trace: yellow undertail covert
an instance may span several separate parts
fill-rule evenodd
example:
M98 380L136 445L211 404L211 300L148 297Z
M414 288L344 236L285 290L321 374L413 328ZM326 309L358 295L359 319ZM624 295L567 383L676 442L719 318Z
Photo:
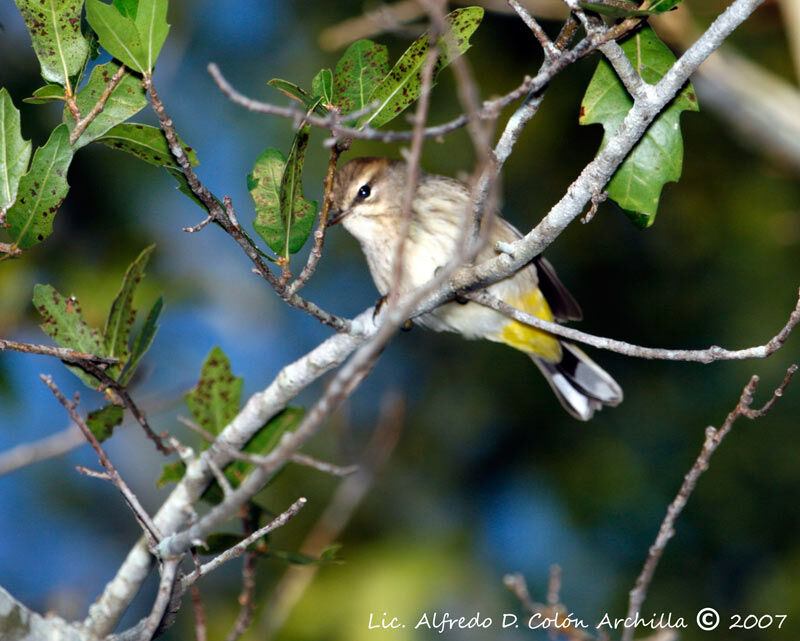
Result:
M561 360L562 353L559 341L551 335L518 322L511 320L504 328L498 337L500 341L514 348L529 354L538 356L550 362L556 363ZM505 302L527 313L547 321L553 321L553 316L548 304L540 290L536 289L535 291L523 297L504 297Z

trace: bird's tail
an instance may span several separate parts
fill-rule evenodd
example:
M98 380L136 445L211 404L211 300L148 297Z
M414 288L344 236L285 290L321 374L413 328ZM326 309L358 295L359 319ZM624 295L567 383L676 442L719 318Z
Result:
M546 378L564 408L577 419L586 421L592 418L594 411L605 405L615 406L623 400L623 390L610 375L593 361L582 350L571 344L561 340L562 358L558 363L553 363L531 354L532 359Z

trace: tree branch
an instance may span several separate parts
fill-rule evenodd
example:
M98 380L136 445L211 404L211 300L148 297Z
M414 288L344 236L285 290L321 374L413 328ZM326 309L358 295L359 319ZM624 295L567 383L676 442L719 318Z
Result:
M761 0L735 0L662 79L649 99L637 101L607 145L571 185L566 194L531 232L511 245L511 255L503 254L477 266L462 269L451 277L446 269L442 271L450 280L434 290L415 294L399 304L396 315L381 315L379 332L369 310L352 321L351 334L340 334L329 339L309 354L286 368L264 392L254 395L232 423L224 429L221 438L234 447L241 447L246 440L304 387L340 362L357 347L363 346L332 380L326 393L307 415L295 432L287 434L273 453L277 468L301 443L318 429L327 413L363 378L382 347L404 320L400 315L413 305L412 313L421 314L454 297L459 292L480 288L510 275L528 263L556 238L608 181L615 170L658 113L702 61L759 5ZM87 626L95 635L107 634L144 579L150 566L147 552L140 544L133 549L113 580L90 610ZM218 466L226 461L227 454L212 446L187 466L187 473L153 519L164 533L174 533L183 523L190 505L204 490L211 477L205 458L212 455ZM234 493L237 501L249 491L255 492L269 475L265 467L255 469ZM194 534L201 534L212 521L206 520L202 528L191 527L166 542L165 548L183 550ZM594 45L580 43L568 53L577 59ZM512 145L519 135L521 127L506 138Z
M256 542L268 533L282 527L302 509L308 501L305 497L300 497L288 508L269 523L213 559L197 568L181 580L181 591L185 591L198 580L227 562L242 555L250 545Z
M172 120L169 116L152 82L152 78L147 75L142 83L150 96L152 106L159 120L172 153L179 165L193 194L199 199L212 217L238 244L255 266L255 272L267 281L285 302L313 316L323 323L339 331L349 331L348 321L337 317L323 310L313 303L290 291L269 268L261 256L258 249L243 232L236 221L232 206L223 207L217 199L198 178L185 151L178 138Z
M97 454L101 464L106 471L108 478L118 489L153 546L161 539L161 534L141 504L136 496L122 478L105 453L96 437L76 410L77 400L77 394L74 402L69 402L63 395L49 375L40 375L41 379L69 414L73 421L80 429L86 439L90 444Z
M717 429L710 426L706 429L704 444L694 464L686 475L677 495L668 508L641 572L630 594L627 618L633 620L640 613L647 591L664 550L669 541L675 534L675 523L688 501L700 476L708 467L710 459L738 418L742 416L752 419L763 417L781 396L798 369L798 365L792 365L788 370L782 382L764 406L758 410L750 407L760 378L754 374L745 387L736 406L728 415L721 427ZM624 629L621 641L632 641L635 629L631 626Z
M541 45L546 57L550 58L558 55L559 51L530 12L516 0L507 0L510 7L516 12L526 25L530 28L534 35Z
M175 532L185 521L193 503L198 500L213 477L208 461L211 457L218 466L224 467L232 459L221 443L239 450L268 420L287 406L298 394L321 376L342 363L352 351L376 331L373 312L370 308L351 321L352 333L335 334L303 357L284 367L266 389L252 396L234 419L219 435L216 442L192 461L188 462L185 475L152 519L161 532ZM148 574L152 558L143 542L139 541L132 549L97 601L91 606L84 625L94 636L104 636L110 632Z
M75 127L70 135L70 144L74 145L75 143L85 130L103 110L108 99L118 86L126 71L124 63L111 78L103 92L89 113L84 117L78 120Z
M796 306L782 329L767 342L761 345L738 350L728 350L718 346L712 346L706 349L698 350L651 348L639 346L613 339L593 335L533 316L510 305L483 290L466 294L466 298L487 307L495 310L517 321L548 333L599 348L633 357L650 359L707 363L723 360L741 360L767 357L782 347L792 331L800 321L800 291Z
M335 542L372 485L376 475L390 457L399 439L403 424L405 408L402 398L392 395L384 399L376 428L360 459L358 471L339 485L326 508L306 537L299 549L301 553L314 558L320 557L326 549ZM282 576L269 601L262 610L262 615L256 635L268 641L274 637L315 576L320 565L291 565Z
M109 358L76 351L68 348L48 346L49 345L23 343L5 339L0 339L0 352L7 350L14 351L52 356L64 361L78 365L82 365L88 363L103 369L107 366L118 362L118 358Z
M86 641L82 631L61 618L52 614L44 617L31 610L16 599L0 585L0 628L3 632L3 636L14 641L41 641L45 639L49 641Z

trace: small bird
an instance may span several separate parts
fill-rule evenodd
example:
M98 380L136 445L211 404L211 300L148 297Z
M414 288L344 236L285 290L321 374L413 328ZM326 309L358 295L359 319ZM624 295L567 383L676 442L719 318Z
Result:
M573 344L513 320L496 311L473 302L449 302L415 319L418 324L439 331L452 331L470 339L485 339L506 344L529 355L541 371L566 410L579 420L589 420L602 405L617 405L623 398L622 390L612 377ZM349 161L337 171L334 179L330 225L341 223L360 243L375 284L381 295L386 296L395 285L393 264L402 229L402 195L405 189L407 166L405 162L382 157L362 157ZM459 180L421 172L411 207L411 220L402 260L403 276L399 294L403 295L427 284L455 253L464 225L471 224L472 204L470 189ZM551 264L541 255L517 273L488 287L487 292L514 307L548 321L580 320L582 314L579 305L558 278ZM495 257L497 241L510 242L522 237L517 229L498 215L487 217L489 243L476 257L477 263Z

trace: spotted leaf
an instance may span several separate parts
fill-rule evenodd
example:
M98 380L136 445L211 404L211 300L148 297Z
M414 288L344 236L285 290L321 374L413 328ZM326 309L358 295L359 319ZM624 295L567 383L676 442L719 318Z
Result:
M60 125L52 133L46 144L36 150L29 170L20 180L16 201L7 211L7 220L13 245L22 249L27 249L40 242L52 233L53 219L68 191L67 172L73 156L73 151L69 143L69 134L66 125Z

